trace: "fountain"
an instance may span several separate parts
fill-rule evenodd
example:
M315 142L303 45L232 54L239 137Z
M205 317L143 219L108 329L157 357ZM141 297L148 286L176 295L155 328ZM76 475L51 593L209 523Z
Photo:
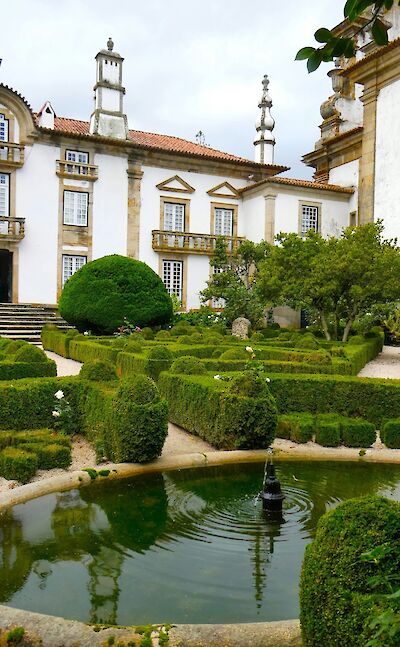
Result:
M282 513L283 500L286 498L282 491L280 482L276 476L275 467L273 463L272 458L268 457L266 463L264 475L263 488L259 496L262 500L263 510L268 513Z

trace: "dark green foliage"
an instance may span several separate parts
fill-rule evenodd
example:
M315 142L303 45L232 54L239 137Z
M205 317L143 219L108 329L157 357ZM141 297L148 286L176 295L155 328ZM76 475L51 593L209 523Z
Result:
M6 361L0 362L0 380L17 380L30 377L34 378L37 377L47 377L56 376L57 372L56 363L52 360L47 360L44 362L22 362Z
M341 433L340 424L338 420L330 419L325 419L321 416L322 417L317 418L316 424L316 428L315 441L316 443L326 447L338 447L341 442Z
M62 292L59 303L60 314L80 331L91 330L96 333L111 334L124 324L125 319L137 326L161 325L169 322L172 317L172 302L159 276L143 262L119 255L110 255L87 263L67 281Z
M161 371L168 370L171 365L173 360L173 356L171 352L167 347L163 346L155 346L148 351L147 356L144 367L144 372L150 377L155 380L157 380Z
M255 370L247 370L234 376L230 385L230 389L232 393L239 396L259 398L268 397L269 391L265 378L260 376Z
M161 394L167 399L170 410L170 421L199 436L218 448L225 449L252 449L268 447L274 438L277 421L276 405L273 398L267 389L264 396L259 398L238 396L230 391L230 384L207 376L185 376L165 372L160 375L159 384Z
M348 447L359 447L368 448L376 441L376 432L375 425L364 420L347 418L342 418L340 425L341 427L341 436L342 444Z
M94 360L90 362L87 362L82 366L79 374L82 379L92 380L97 381L104 381L106 382L116 380L117 378L115 367L115 365L108 361L104 360Z
M251 341L252 343L256 343L263 342L264 340L264 336L261 332L257 331L251 335Z
M35 474L38 468L38 460L36 454L16 447L7 447L0 452L0 476L2 476L8 480L16 480L22 483L27 483Z
M386 421L382 429L381 435L381 439L388 448L399 449L400 447L400 418Z
M279 341L290 341L292 337L292 333L289 331L282 331L284 332L280 332L278 336Z
M297 339L295 343L295 348L304 350L307 349L318 350L320 347L320 345L316 338L310 333L306 333Z
M118 349L120 350L125 349L126 345L127 345L128 337L124 336L117 336L112 339L111 343L113 347L113 348Z
M19 627L15 627L9 631L8 632L6 636L6 641L7 645L18 645L22 640L25 634L25 629L21 626L17 626Z
M202 374L206 373L206 368L203 362L199 358L191 356L181 356L175 360L172 364L170 369L172 373L193 374Z
M149 327L144 327L143 329L142 327L141 333L144 339L147 340L153 340L154 338L154 334L153 330Z
M169 331L165 330L159 330L161 331L157 332L155 336L155 340L159 341L163 341L168 340L171 338L171 334Z
M346 357L346 355L344 347L338 346L333 346L330 350L331 355L334 357Z
M365 339L363 336L359 335L349 336L348 343L350 345L360 345L364 343L365 343Z
M23 449L36 455L38 463L38 469L48 470L55 468L60 468L65 469L69 467L71 463L71 450L70 446L63 445L58 443L46 444L39 442L35 442L33 443L27 443L23 444Z
M314 419L312 415L308 414L292 414L290 415L285 415L279 416L276 434L277 437L282 438L289 439L294 442L299 443L306 443L312 439L314 428Z
M115 363L120 349L118 347L101 344L97 342L89 340L90 338L84 338L80 341L78 336L77 338L71 340L69 347L69 353L71 358L83 363L95 360L103 360Z
M28 344L19 348L16 352L14 356L14 361L17 362L34 363L39 362L43 363L48 361L47 357L43 351L39 348L30 344Z
M400 570L400 504L376 496L345 501L320 519L314 541L306 548L300 583L300 616L304 647L364 647L368 641L372 616L390 606L399 610L398 600L389 600L373 595L370 580L378 576L378 586L376 593L387 592L383 586L393 576L397 577ZM362 554L384 545L389 548L384 559L378 561L362 559ZM396 647L399 642L383 641L381 647Z
M214 351L213 349L212 358L219 358L221 355L222 354L221 349L217 348Z
M118 462L148 462L154 460L160 456L168 432L168 407L166 402L161 400L156 386L147 376L138 376L122 382L112 403L110 420L113 446L111 458Z
M250 354L246 351L244 347L239 347L241 348L233 348L229 349L222 353L220 357L221 360L246 360L250 359Z
M26 342L22 340L11 340L9 344L8 343L4 349L5 354L15 354L19 348L23 347L22 346L26 345Z
M192 331L192 330L189 324L183 322L177 324L172 327L170 331L170 335L173 337L177 337L185 335L191 335Z

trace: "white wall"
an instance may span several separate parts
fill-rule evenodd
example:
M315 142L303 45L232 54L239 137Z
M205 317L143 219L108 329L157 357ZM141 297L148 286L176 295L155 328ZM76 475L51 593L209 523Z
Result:
M380 90L377 103L376 142L375 165L375 191L374 220L383 219L385 227L385 236L389 238L400 236L399 206L400 202L400 159L399 152L400 130L399 108L400 102L400 79Z
M335 168L331 169L329 175L329 183L347 187L353 187L356 189L354 193L350 198L349 205L349 212L358 210L358 195L359 173L359 160L355 160Z
M56 174L56 160L60 158L60 148L38 144L27 146L25 150L25 161L24 166L16 171L16 216L25 218L25 237L19 244L19 301L23 302L56 304L57 300L57 259L59 179Z
M101 154L97 154L93 162L98 165L99 179L94 183L93 196L93 259L110 254L117 254L126 255L127 247L127 223L128 189L127 162L125 158Z

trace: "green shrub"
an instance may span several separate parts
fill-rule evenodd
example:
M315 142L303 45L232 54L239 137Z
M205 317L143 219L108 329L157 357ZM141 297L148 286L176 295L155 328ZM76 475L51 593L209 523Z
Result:
M149 327L144 327L143 329L142 327L141 334L142 334L144 339L147 340L153 340L154 338L154 334L153 330Z
M359 335L349 336L348 343L350 345L360 345L365 343L365 339L363 336Z
M203 343L213 346L218 346L223 340L223 339L222 335L210 334L206 334L204 335L203 336Z
M37 459L38 469L47 470L55 468L67 469L71 464L72 461L71 456L71 450L70 446L63 445L58 443L48 444L37 442L33 443L27 443L23 445L23 449L36 455Z
M279 416L276 435L280 438L290 439L292 441L298 443L308 443L312 438L314 430L314 419L312 415L308 414L292 414L288 415Z
M135 339L131 339L129 336L126 340L125 346L124 348L125 352L137 353L141 353L143 349L143 345L138 341Z
M111 334L124 324L124 320L141 327L168 323L172 317L172 302L160 277L145 263L124 256L110 255L87 263L66 282L59 301L59 310L62 317L81 332L88 330L102 334Z
M220 357L222 353L221 349L217 348L212 352L212 358L218 358Z
M191 334L191 329L189 325L183 322L175 325L171 328L170 333L172 337L177 337Z
M110 345L106 345L90 340L84 337L82 341L79 336L78 336L70 341L69 350L70 357L75 360L84 363L89 361L98 360L110 361L110 362L115 363L120 349L112 344Z
M274 438L277 421L276 405L268 389L263 397L243 397L231 392L230 384L206 375L180 375L165 372L160 375L159 384L161 393L168 402L170 413L170 421L208 441L217 448L226 449L252 449L268 447Z
M39 348L35 346L31 345L19 347L14 356L14 361L17 362L35 363L38 362L46 362L48 361L47 357L43 351Z
M304 353L303 356L302 361L308 362L312 364L331 364L331 356L327 351L323 350L318 350L308 353Z
M150 379L143 375L139 375L134 378L123 380L112 403L110 420L113 443L112 452L112 459L118 462L148 462L154 460L160 456L168 432L168 407L166 402L161 400L156 386Z
M372 594L370 579L378 577L379 582L383 583L398 575L400 568L399 538L400 534L400 508L399 503L376 497L365 497L344 502L320 518L314 541L306 547L300 582L300 617L304 647L364 647L370 637L370 626L372 615L392 605L399 611L399 601L385 599ZM388 555L378 563L360 559L361 555L382 545L392 547ZM395 647L399 642L386 642L382 636L382 645ZM376 592L383 591L380 585Z
M316 431L315 438L315 442L326 447L338 447L341 443L341 429L339 420L331 417L318 416L315 425Z
M400 448L400 418L396 419L388 420L384 425L382 429L381 438L382 442L389 448L398 449Z
M93 361L84 363L80 370L79 376L83 379L108 382L112 381L117 379L115 365L105 360L93 360Z
M172 364L170 369L172 373L193 374L202 374L206 373L206 368L203 362L199 358L191 356L181 356L174 360Z
M246 351L244 347L240 347L242 348L233 348L229 349L222 353L220 357L221 360L246 360L250 359L250 354Z
M264 336L261 332L257 331L253 333L250 338L252 343L256 343L263 342L264 340Z
M0 450L4 449L4 448L12 445L14 440L14 435L12 432L8 431L0 431Z
M269 390L265 378L261 377L255 370L247 370L234 376L230 384L230 388L231 392L237 395L245 397L253 397L257 398L268 397Z
M292 333L288 331L284 331L279 333L279 338L278 336L279 341L290 341L292 336Z
M341 429L341 438L342 444L348 447L357 447L368 448L376 441L376 434L375 425L364 420L347 418L342 418L340 423Z
M3 337L0 337L0 348L3 352L5 348L5 347L9 345L11 343L11 339Z
M295 348L302 349L307 349L318 350L320 347L320 345L316 338L310 333L306 333L297 340L295 344Z
M190 335L191 343L194 344L199 343L203 343L203 336L202 334L198 332L195 332Z
M144 367L144 372L150 377L155 380L157 380L161 371L168 370L172 364L173 358L172 352L168 348L164 346L155 346L149 350L146 361Z
M346 357L345 349L343 347L339 346L333 346L332 348L331 346L330 352L333 357Z
M187 335L180 335L177 340L179 344L183 344L187 345L191 344L191 336Z
M112 339L111 343L113 347L113 348L121 350L126 348L128 337L124 336L117 336Z
M10 343L5 346L4 351L7 354L15 354L19 348L24 347L22 346L27 346L27 342L26 342L22 340L11 340Z
M161 341L170 340L171 336L171 334L169 331L165 330L160 330L160 331L156 333L155 338L156 341Z
M9 480L16 480L22 483L27 483L35 474L38 468L38 460L36 454L16 447L7 447L0 452L0 475Z

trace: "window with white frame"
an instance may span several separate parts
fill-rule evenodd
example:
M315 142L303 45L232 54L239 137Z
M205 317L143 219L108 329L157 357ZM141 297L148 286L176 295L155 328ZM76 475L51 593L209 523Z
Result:
M233 228L233 209L223 208L217 208L216 206L214 213L214 234L218 235L227 236L232 236Z
M314 231L318 232L320 228L320 209L319 205L303 204L301 206L301 235L305 235L309 231Z
M64 286L65 282L78 270L87 263L87 256L67 255L63 255L62 260L62 285Z
M183 261L167 260L163 260L163 281L167 291L170 294L175 294L179 299L182 304L183 288Z
M89 160L89 156L88 152L84 152L73 150L66 150L65 156L65 160L81 164L88 164Z
M5 115L0 113L0 141L8 141L8 121L5 117Z
M64 190L64 207L63 220L64 224L68 225L87 226L88 222L88 193L82 192Z
M5 217L9 217L9 174L0 174L0 216Z
M220 309L225 307L225 299L221 298L215 298L213 297L211 301L211 305L213 308ZM219 274L223 272L223 268L213 266L213 274Z
M164 202L164 230L171 231L176 231L183 232L185 224L185 205L180 203Z

